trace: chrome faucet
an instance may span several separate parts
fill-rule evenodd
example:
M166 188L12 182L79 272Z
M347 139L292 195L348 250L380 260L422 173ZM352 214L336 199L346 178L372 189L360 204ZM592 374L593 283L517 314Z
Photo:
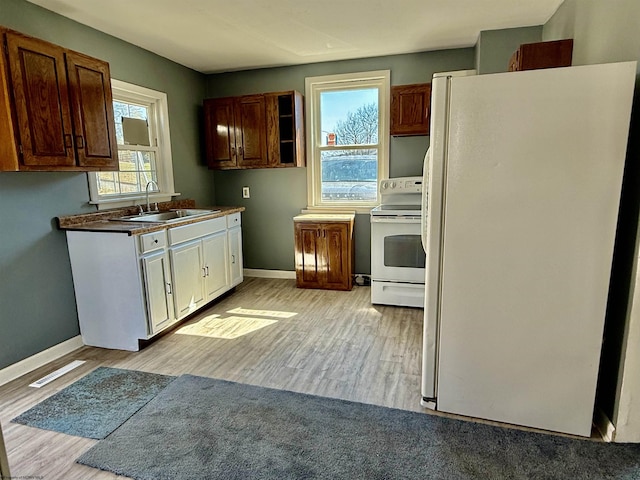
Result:
M150 191L149 189L150 185L154 184L156 188L156 190L159 190L159 187L156 181L152 180L146 184L146 197L147 213L151 211L151 209L149 199L149 195ZM156 204L156 211L157 209L157 202Z

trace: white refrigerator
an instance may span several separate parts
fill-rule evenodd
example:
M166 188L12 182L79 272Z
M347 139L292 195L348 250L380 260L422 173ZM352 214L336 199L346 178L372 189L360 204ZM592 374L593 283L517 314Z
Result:
M636 69L635 62L483 75L444 74L433 76L430 149L425 159L426 208L423 212L423 240L427 256L422 389L423 405L444 412L584 436L590 436L605 313Z

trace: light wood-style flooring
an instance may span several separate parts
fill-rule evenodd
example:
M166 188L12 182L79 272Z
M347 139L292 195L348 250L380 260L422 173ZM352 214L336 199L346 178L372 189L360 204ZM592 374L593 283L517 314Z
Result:
M10 420L100 366L105 366L173 375L190 374L416 411L424 411L420 404L420 384L423 310L370 304L370 288L357 286L350 292L296 289L294 280L247 278L236 290L138 352L127 352L85 347L1 387L0 392L0 422L4 431L12 477L55 479L120 479L125 478L74 463L76 459L97 441L14 424ZM27 385L75 359L87 360L85 364L40 389L31 388Z

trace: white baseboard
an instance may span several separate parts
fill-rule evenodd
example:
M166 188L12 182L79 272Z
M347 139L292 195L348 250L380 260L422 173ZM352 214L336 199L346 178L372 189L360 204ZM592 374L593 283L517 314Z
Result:
M267 278L284 279L295 279L296 277L295 271L270 270L258 269L244 269L243 272L244 276L251 277Z
M600 433L604 441L609 442L613 442L615 438L615 426L607 416L600 408L596 407L595 412L594 424Z
M0 386L5 384L48 363L76 350L84 345L81 336L79 335L68 340L56 345L25 359L0 370Z

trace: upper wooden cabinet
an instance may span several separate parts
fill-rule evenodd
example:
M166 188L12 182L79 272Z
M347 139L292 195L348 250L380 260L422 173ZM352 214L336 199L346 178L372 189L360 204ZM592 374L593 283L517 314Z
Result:
M573 39L562 40L523 44L513 54L509 62L508 71L519 71L537 69L572 66L572 59Z
M267 132L269 167L304 166L305 152L303 100L303 96L297 91L265 93L267 118Z
M78 171L103 170L118 170L118 162L109 68L108 63L11 30L0 29L0 34L7 53L6 57L0 54L0 114L10 128L0 131L0 170L49 171L61 170Z
M292 91L204 100L204 125L207 163L211 169L239 169L296 166L304 166L304 154L303 97L299 92Z
M395 136L429 135L430 113L431 83L425 84L416 84L396 86L391 86L391 122L390 135Z
M207 152L208 167L221 169L266 166L267 160L265 106L265 100L263 95L249 95L247 96L205 100L204 105L205 129L205 137Z

